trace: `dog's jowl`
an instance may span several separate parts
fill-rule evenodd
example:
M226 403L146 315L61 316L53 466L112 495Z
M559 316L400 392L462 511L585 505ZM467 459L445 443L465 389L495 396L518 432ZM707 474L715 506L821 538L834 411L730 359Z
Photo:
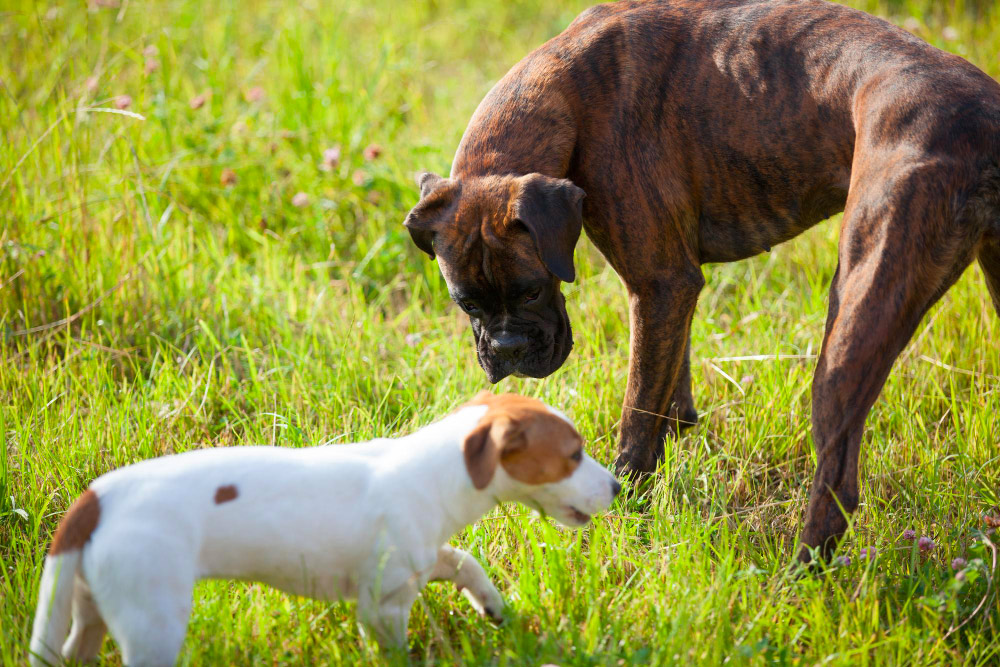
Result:
M859 501L857 468L864 421L898 355L929 308L977 256L996 307L1000 305L1000 85L972 65L868 14L820 0L758 2L677 1L621 2L592 8L514 67L483 100L465 131L448 179L426 173L420 180L421 198L405 222L418 247L437 258L451 295L471 319L479 362L493 383L509 374L544 377L564 363L573 343L560 285L574 280L573 249L583 228L621 277L629 294L631 349L620 436L619 470L634 473L655 470L667 432L696 422L689 377L689 328L702 285L701 265L750 257L789 239L836 212L844 211L837 270L830 292L828 319L813 384L813 435L819 457L802 539L805 546L830 548Z

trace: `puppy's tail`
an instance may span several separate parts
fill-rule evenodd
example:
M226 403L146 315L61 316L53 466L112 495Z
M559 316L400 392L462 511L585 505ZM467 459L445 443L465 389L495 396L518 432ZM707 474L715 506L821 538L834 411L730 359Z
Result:
M80 565L82 549L72 549L55 555L51 554L46 557L39 593L30 646L30 660L32 667L62 664L61 648L68 635L71 613L71 605L74 589L75 578Z
M30 660L33 667L61 664L61 649L69 631L75 580L80 568L82 552L100 520L100 501L93 489L88 489L74 502L66 513L56 531L43 569L30 647Z

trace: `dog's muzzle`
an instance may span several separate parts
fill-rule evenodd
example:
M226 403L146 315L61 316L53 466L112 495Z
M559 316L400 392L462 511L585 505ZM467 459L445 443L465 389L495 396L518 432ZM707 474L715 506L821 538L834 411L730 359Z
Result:
M533 337L527 334L508 332L501 332L493 336L486 335L478 347L480 364L485 372L489 381L495 383L510 375L523 378L528 377L539 378L546 377L559 367L564 358L557 353L555 342L547 339L544 335Z
M527 336L521 334L501 331L490 339L489 346L495 357L501 360L509 362L513 361L516 362L522 358L531 341Z

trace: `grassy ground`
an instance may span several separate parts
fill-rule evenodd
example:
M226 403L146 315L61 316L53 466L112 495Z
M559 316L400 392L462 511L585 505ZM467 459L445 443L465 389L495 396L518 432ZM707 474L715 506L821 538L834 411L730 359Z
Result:
M584 4L447 0L283 3L252 0L129 2L1 0L0 5L0 333L0 665L22 664L46 541L70 501L104 471L148 457L207 446L264 443L295 447L407 432L442 415L485 386L466 327L432 264L412 246L400 222L417 197L411 176L423 168L445 172L467 119L487 88L528 50L564 27ZM977 268L971 269L932 312L897 365L868 421L863 452L863 505L841 551L852 562L809 577L787 576L814 463L809 428L809 385L835 262L837 218L753 261L709 267L693 331L693 379L702 425L668 444L665 467L654 485L578 534L560 530L520 507L505 507L455 539L481 560L512 606L509 623L497 630L480 619L450 586L430 586L416 605L410 629L411 660L502 664L745 663L983 663L1000 660L1000 605L992 582L995 559L982 518L999 504L1000 327ZM351 604L326 604L284 595L255 584L200 584L183 660L186 664L352 662L384 659L359 635ZM611 463L625 378L628 330L620 282L588 243L578 249L579 281L566 289L578 344L566 366L546 381L506 380L497 388L539 396L573 415L599 461ZM1000 9L928 1L859 4L1000 75ZM929 554L899 536L907 527L936 541ZM956 579L950 565L957 556L970 563ZM103 659L119 662L116 645L107 641ZM341 156L323 166L323 151L337 146ZM859 556L868 546L880 550L872 563Z

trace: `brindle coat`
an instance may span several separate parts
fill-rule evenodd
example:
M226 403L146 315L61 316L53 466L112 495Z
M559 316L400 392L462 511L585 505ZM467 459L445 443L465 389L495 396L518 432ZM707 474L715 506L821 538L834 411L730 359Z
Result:
M483 100L465 132L449 179L424 176L421 201L406 222L416 242L438 260L454 297L468 293L481 362L493 382L511 372L543 376L563 363L570 343L558 280L572 280L572 247L579 233L580 215L574 212L583 190L582 226L623 280L629 295L631 342L629 373L621 424L619 468L634 473L655 470L669 423L695 422L688 367L689 327L703 281L701 264L753 257L839 211L844 211L838 260L822 348L813 383L813 434L818 460L802 541L805 546L831 547L858 504L858 453L865 419L898 355L931 305L953 284L974 257L978 257L995 305L1000 306L1000 85L969 63L868 14L821 0L675 0L671 2L625 2L594 7L515 66ZM548 212L542 219L527 220L517 212L533 205ZM546 185L546 192L531 192L525 179ZM511 330L524 334L509 345Z

